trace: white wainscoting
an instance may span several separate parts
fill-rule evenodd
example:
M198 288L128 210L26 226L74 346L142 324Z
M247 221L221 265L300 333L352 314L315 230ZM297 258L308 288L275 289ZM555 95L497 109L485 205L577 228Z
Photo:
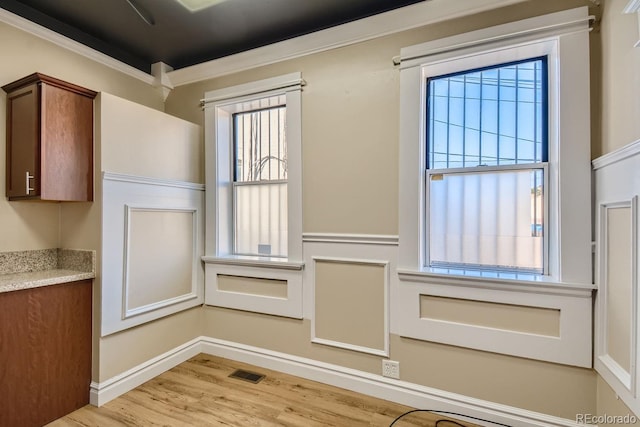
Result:
M202 304L204 276L200 260L203 250L204 217L203 213L204 186L200 184L130 176L105 172L103 178L102 278L102 320L101 335L107 335Z
M192 261L197 257L197 217L195 209L174 209L139 207L125 204L124 275L124 319L198 297L197 296L197 273L198 265Z
M640 192L640 140L593 161L595 189L596 227L596 283L598 287L595 318L595 369L636 415L640 415L640 400L638 392L640 353L636 350L640 340L638 322L639 295L638 291L639 237L638 199Z
M398 320L399 335L412 338L539 360L590 368L592 364L592 287L559 284L518 282L506 284L496 280L418 273L410 271L400 271L400 285L393 306L392 317ZM552 336L466 323L433 319L422 317L420 302L423 295L481 302L555 310L560 311L560 327L559 336Z
M231 259L217 259L213 257L203 257L205 264L206 287L205 292L205 304L215 306L294 318L302 319L302 264L276 263L261 263L241 262L237 264ZM262 295L255 293L233 292L221 289L218 284L218 276L228 276L240 278L276 280L286 282L287 294L285 298L276 297L268 295Z

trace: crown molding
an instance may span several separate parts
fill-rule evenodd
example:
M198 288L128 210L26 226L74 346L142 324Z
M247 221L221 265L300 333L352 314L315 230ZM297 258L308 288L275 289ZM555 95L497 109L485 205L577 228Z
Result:
M4 23L35 36L55 44L65 49L120 72L140 80L145 83L152 85L155 81L155 77L87 46L15 14L4 9L0 8L0 22Z
M163 90L167 95L172 88L283 61L329 50L428 25L522 2L526 0L458 0L454 2L449 0L429 0L302 36L199 64L175 70L163 65L161 76L149 74L69 38L30 21L0 7L0 21L101 64Z
M193 83L239 72L246 70L337 48L408 30L436 23L522 2L523 0L429 0L302 36L258 48L172 71L167 74L174 87Z

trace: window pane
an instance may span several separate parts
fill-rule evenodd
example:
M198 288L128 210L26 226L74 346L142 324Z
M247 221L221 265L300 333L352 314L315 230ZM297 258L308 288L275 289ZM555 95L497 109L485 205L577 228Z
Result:
M285 137L286 117L286 106L276 106L234 114L234 151L235 159L234 202L234 253L242 255L287 256L287 149Z
M429 169L523 164L546 161L545 156L547 139L545 134L546 88L546 59L540 58L516 63L500 65L485 69L432 78L428 79L427 108L427 127L428 165Z
M241 185L234 185L234 219L235 253L245 255L279 256L283 257L287 256L287 184L282 182L272 183Z
M519 170L497 170L481 172L450 173L429 175L430 265L466 268L502 269L538 273L543 273L543 234L544 229L543 188L543 169L523 169Z
M235 162L235 182L248 182L274 180L287 180L287 162L285 134L286 116L286 106L282 106L234 114Z

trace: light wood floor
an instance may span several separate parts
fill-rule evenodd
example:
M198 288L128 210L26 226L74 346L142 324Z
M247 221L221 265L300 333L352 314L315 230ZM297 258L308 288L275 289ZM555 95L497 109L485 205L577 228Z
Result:
M348 427L369 426L388 427L395 418L412 408L277 372L217 357L200 354L99 408L88 405L48 425L48 427L65 427L94 426L98 427L119 426L288 426L310 427L319 426L344 426ZM427 413L414 413L402 418L393 427L412 426L435 426L436 421L446 417ZM267 375L262 381L256 384L228 377L235 369L243 369ZM459 425L451 422L440 422L437 427L453 427ZM465 426L474 426L468 423L459 422Z

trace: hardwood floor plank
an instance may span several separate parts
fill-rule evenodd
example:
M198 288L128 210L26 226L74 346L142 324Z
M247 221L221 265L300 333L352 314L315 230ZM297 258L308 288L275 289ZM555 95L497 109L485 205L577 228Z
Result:
M99 408L88 405L48 425L48 427L178 427L183 426L306 427L344 426L349 427L388 427L394 419L412 408L320 383L242 363L208 355L200 354L151 380ZM437 420L447 418L431 413L415 413L407 416L396 423L393 427L435 426ZM256 384L229 377L238 368L265 375L264 379ZM451 423L440 423L438 427L459 427ZM475 424L459 422L464 426L471 427Z

